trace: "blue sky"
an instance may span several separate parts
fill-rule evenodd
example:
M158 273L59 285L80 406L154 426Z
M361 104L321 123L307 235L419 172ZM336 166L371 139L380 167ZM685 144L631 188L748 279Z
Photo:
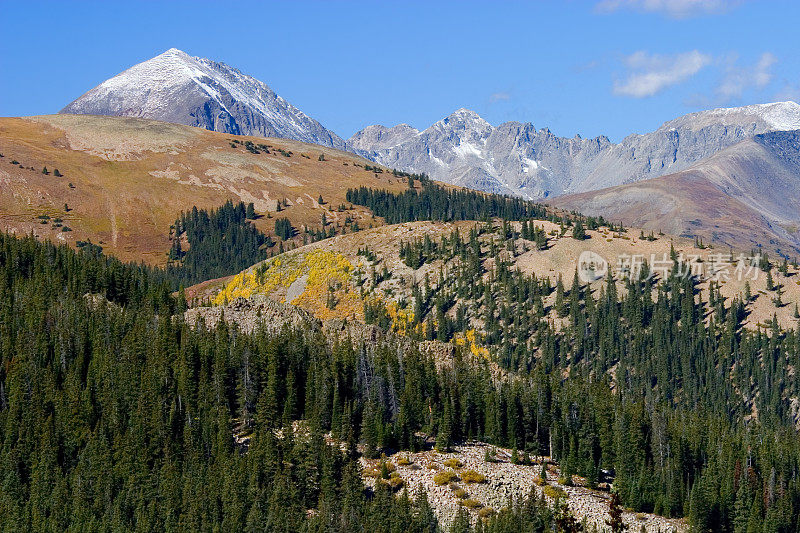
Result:
M269 84L286 99L345 138L366 125L406 123L422 129L460 107L472 108L494 125L510 120L528 121L562 136L606 134L615 141L630 133L650 131L669 118L702 109L800 98L800 2L775 0L621 0L529 2L235 2L25 2L0 0L4 31L0 32L0 117L53 113L98 83L173 46L192 54L225 62Z

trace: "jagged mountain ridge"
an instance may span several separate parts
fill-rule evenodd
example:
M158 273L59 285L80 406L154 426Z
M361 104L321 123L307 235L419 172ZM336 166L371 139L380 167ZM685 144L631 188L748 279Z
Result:
M468 187L538 199L604 188L656 177L682 170L738 142L762 133L800 129L800 106L792 101L724 109L718 109L689 114L667 122L651 133L629 135L619 143L613 143L604 135L589 140L576 136L570 139L556 136L548 128L536 129L532 123L508 122L494 127L473 111L460 109L417 134L405 128L394 146L387 146L385 133L395 129L373 125L351 137L348 144L365 151L365 155L385 165L415 172L425 172L439 180Z
M337 135L275 93L268 85L223 63L191 56L180 50L173 48L157 56L134 66L95 87L62 109L60 113L123 116L145 118L193 126L231 134L286 138L341 149L345 147L344 141Z

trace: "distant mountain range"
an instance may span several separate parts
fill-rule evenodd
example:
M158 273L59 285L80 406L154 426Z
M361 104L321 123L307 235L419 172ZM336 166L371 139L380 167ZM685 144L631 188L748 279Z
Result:
M277 95L267 85L227 65L171 49L100 84L64 108L62 113L143 117L236 134L286 138L348 150L390 167L429 175L438 180L470 188L543 200L584 212L616 216L620 221L738 245L773 240L774 248L800 250L797 228L800 224L800 167L796 163L800 150L795 136L776 133L800 130L800 105L791 101L703 111L675 118L650 133L630 135L617 144L602 136L590 139L557 137L547 128L538 129L531 123L507 122L495 127L471 110L459 109L421 132L405 123L391 127L369 125L346 141ZM730 224L720 224L723 212Z
M468 187L538 199L598 189L655 177L682 170L744 139L766 132L800 129L800 106L792 101L694 113L667 122L653 132L642 135L632 135L617 144L602 136L591 139L557 137L546 128L537 130L531 123L508 122L494 127L473 111L461 109L420 132L406 125L391 127L371 126L351 137L349 145L365 152L368 157L387 166L426 173L439 180Z

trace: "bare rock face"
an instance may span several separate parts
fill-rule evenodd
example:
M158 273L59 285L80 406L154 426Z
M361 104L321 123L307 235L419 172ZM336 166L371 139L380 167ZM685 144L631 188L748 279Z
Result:
M258 295L248 299L238 298L223 307L196 307L187 310L184 315L184 320L191 326L204 326L210 328L216 327L219 322L224 320L228 325L234 325L246 333L251 333L260 327L265 329L268 333L275 334L281 331L285 327L292 329L306 328L310 330L321 328L321 322L303 309L289 304L278 302L267 297Z
M132 67L95 87L65 107L60 113L123 116L146 118L198 127L232 134L285 138L343 149L345 144L341 138L279 96L266 84L225 64L202 58L192 57L182 51L173 48L156 57Z
M642 135L631 135L617 144L602 136L592 139L558 137L547 129L536 129L531 123L507 122L495 128L473 111L461 109L415 135L412 129L402 127L402 134L387 134L396 128L372 126L353 136L348 142L379 163L406 171L423 172L438 180L487 191L517 195L531 199L540 199L625 184L681 171L739 142L759 134L800 129L800 106L792 101L727 109L718 109L686 115L665 123L655 131Z
M419 134L418 130L406 124L400 124L391 128L387 128L381 125L376 125L370 126L358 132L348 140L348 147L357 150L374 150L387 148L401 144Z

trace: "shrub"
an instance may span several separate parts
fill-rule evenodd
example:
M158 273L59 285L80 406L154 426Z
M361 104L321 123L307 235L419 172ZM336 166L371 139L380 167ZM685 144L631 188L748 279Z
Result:
M389 487L394 491L396 491L400 489L404 486L405 483L403 479L399 477L392 477L388 482Z
M563 475L558 478L558 483L565 486L571 486L573 485L572 478L570 475Z
M481 518L487 518L493 515L494 515L494 509L490 507L485 507L481 509L480 509L477 515Z
M430 463L426 465L426 468L430 470L439 470L441 467L436 463Z
M399 457L396 462L397 462L397 465L402 466L407 466L411 464L412 463L407 457L403 456L404 457Z
M455 472L449 471L443 471L438 473L434 477L434 481L437 485L441 486L449 483L452 481L457 481L458 477Z
M486 478L484 475L473 470L467 470L461 473L461 478L463 482L468 484L475 483L486 483Z
M540 477L538 477L534 479L534 483L538 486L543 486L547 484L545 480Z
M396 491L404 486L404 481L397 472L392 472L389 478L386 482L391 489Z
M459 459L455 458L452 458L445 460L443 464L447 467L453 469L459 469L463 467L463 464Z
M464 506L471 509L478 509L482 507L482 504L478 501L474 499L468 498L470 499L463 499L460 503Z
M455 496L459 498L460 499L465 499L467 496L467 492L464 488L459 488L454 491Z
M544 488L544 495L552 499L561 499L567 497L567 493L563 489L550 485L549 485Z

